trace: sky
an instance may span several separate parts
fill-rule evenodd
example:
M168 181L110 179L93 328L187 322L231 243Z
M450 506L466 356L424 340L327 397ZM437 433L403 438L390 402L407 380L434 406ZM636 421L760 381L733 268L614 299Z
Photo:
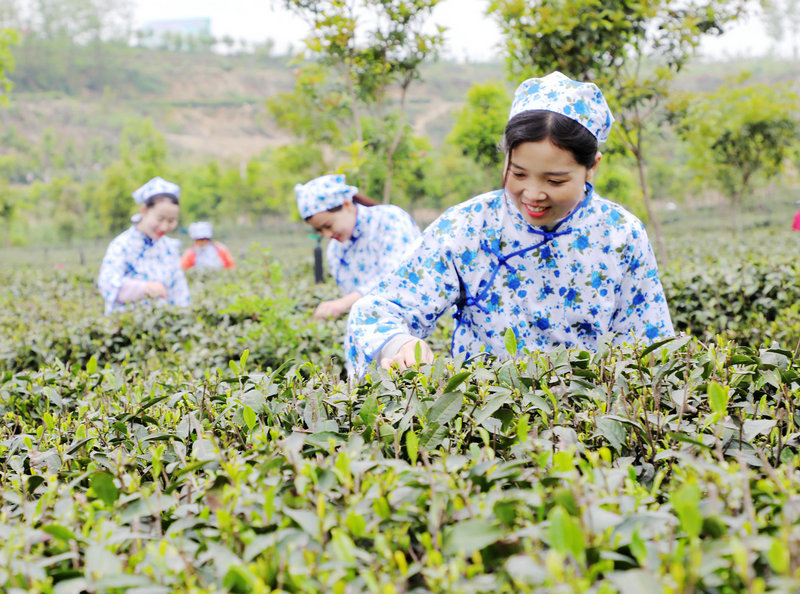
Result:
M270 39L274 42L275 53L284 53L290 48L299 51L302 47L302 39L310 32L307 24L284 8L282 0L135 0L134 25L139 27L150 21L169 19L206 17L211 19L212 36L219 37L229 35L235 39L245 39L251 42L263 42ZM500 30L493 20L483 15L488 0L444 0L435 8L430 23L447 27L444 57L458 61L488 61L497 58L500 40ZM758 18L749 18L736 26L719 39L710 39L701 46L701 53L712 58L733 58L765 55L773 46ZM789 52L787 47L777 49L779 53Z

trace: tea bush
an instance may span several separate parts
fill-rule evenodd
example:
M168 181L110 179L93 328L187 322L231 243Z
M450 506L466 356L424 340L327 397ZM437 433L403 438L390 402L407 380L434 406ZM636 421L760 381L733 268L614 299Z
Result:
M437 358L434 364L400 373L377 369L358 385L346 382L340 352L344 320L315 323L310 316L317 301L338 294L332 284L312 285L308 268L282 266L266 253L257 253L228 274L191 274L193 305L185 310L143 307L107 318L89 272L2 270L0 400L0 588L9 592L622 592L787 592L800 590L800 363L792 343L800 327L796 267L787 258L707 260L688 256L665 270L664 283L677 327L692 332L651 346L602 347L597 353L561 349L547 354L521 352L508 334L509 361ZM435 351L446 351L449 331L444 325L433 337Z
M549 354L519 355L507 362L446 360L398 375L378 370L359 386L348 386L319 365L288 361L276 370L261 371L245 356L200 376L174 366L145 373L136 364L98 366L92 358L82 370L56 365L33 372L6 373L0 384L0 412L5 422L0 446L1 582L7 591L381 592L654 591L788 591L800 588L800 498L797 397L800 386L800 365L788 350L708 347L686 336L643 349L603 349L598 353L560 350Z

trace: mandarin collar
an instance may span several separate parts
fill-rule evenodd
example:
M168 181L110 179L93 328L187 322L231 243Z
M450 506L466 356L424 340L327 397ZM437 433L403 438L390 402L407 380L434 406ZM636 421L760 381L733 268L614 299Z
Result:
M530 224L523 216L515 203L507 194L505 190L501 190L508 209L510 210L514 217L514 225L518 230L532 233L545 235L557 232L567 223L576 218L581 218L585 207L590 203L594 192L593 185L589 182L585 182L585 193L584 197L570 213L550 228L537 226ZM565 228L563 232L568 232Z
M350 238L342 244L346 247L350 247L357 241L364 232L365 224L364 219L368 218L365 210L367 207L359 204L355 204L356 208L356 221Z
M134 235L142 241L147 247L154 245L157 240L152 239L152 238L140 230L135 223L132 227Z

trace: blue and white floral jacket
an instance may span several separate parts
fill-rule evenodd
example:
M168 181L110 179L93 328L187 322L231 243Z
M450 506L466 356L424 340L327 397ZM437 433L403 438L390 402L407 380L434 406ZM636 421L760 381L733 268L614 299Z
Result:
M328 244L326 255L330 272L345 295L357 291L364 295L377 285L383 275L394 270L401 262L413 243L420 235L420 230L410 215L399 207L392 205L377 205L370 208L356 203L357 211L356 224L350 239L343 242L332 240Z
M116 303L120 289L126 281L131 280L154 282L161 282L167 290L167 296L166 303L183 307L190 303L190 295L185 275L180 265L180 245L179 240L165 237L155 240L138 230L134 225L111 241L102 262L98 279L98 287L105 301L105 314L127 309L131 304Z
M512 327L520 349L547 350L561 345L595 349L602 335L614 332L615 343L637 339L648 342L674 334L654 255L642 223L624 208L595 194L588 183L586 197L568 217L549 230L530 225L501 189L487 193L450 208L431 224L397 270L351 308L345 348L349 372L360 378L388 341L402 334L425 339L432 331L441 314L454 308L455 323L451 351L454 356L463 352L468 358L482 352L505 357L504 333Z

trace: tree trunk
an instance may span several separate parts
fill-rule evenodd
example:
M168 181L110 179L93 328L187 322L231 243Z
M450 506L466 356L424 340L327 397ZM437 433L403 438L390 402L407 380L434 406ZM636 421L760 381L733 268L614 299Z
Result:
M386 159L387 157L387 172L383 194L383 203L388 204L391 200L391 193L394 164L394 156L400 143L405 126L405 109L407 90L411 80L406 78L401 87L401 94L399 114L396 131L391 143L387 148Z
M641 151L637 150L633 152L636 159L639 178L639 182L648 216L655 232L658 255L658 259L662 267L668 263L668 259L665 242L660 224L652 206L647 185L646 176L643 158Z

